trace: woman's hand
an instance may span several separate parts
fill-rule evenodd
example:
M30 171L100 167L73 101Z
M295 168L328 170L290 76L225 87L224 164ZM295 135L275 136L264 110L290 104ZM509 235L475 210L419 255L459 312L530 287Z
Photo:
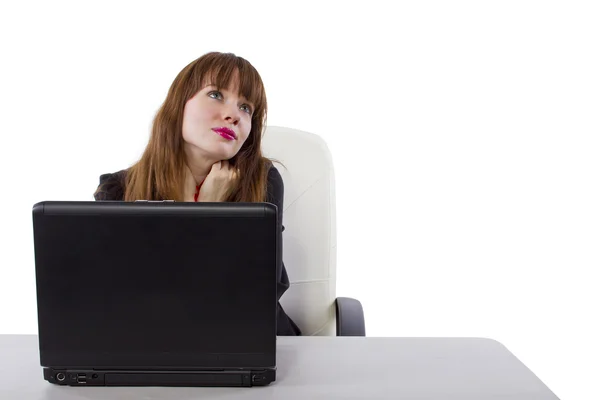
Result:
M234 166L230 165L226 159L213 164L209 173L205 179L200 189L198 197L198 202L220 202L224 201L230 189L234 187L238 177L238 171Z

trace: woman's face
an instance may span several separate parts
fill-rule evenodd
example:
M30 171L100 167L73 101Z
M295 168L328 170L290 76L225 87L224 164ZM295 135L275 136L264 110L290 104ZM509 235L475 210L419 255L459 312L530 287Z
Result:
M187 146L191 146L200 150L209 158L215 161L228 160L236 155L248 137L251 129L251 122L253 110L253 105L244 98L237 95L238 91L237 84L233 85L226 89L217 90L216 86L209 83L191 98L187 102L184 108L182 134ZM230 82L238 82L235 75Z

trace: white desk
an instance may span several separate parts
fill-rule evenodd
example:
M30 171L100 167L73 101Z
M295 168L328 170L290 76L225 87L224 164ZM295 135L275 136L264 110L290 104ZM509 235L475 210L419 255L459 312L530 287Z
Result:
M53 385L43 379L39 359L37 335L0 335L0 399L45 400L167 399L171 400L214 399L222 400L235 399L271 399L302 400L331 399L459 400L557 400L556 396L526 367L501 344L492 340L472 338L393 338L329 337L278 337L278 362L277 381L266 387L238 388L107 387L70 387Z

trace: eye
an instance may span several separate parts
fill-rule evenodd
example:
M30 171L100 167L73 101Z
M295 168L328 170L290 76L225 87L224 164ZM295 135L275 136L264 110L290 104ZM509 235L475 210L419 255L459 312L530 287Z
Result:
M249 114L252 114L252 109L249 105L245 104L243 104L240 108L245 109L243 110Z
M208 93L208 96L215 99L222 99L223 97L221 92L217 91L212 91Z

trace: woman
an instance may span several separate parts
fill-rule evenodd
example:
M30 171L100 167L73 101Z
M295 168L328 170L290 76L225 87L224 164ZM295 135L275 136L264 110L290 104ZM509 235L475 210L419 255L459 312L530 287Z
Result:
M162 200L216 202L269 202L277 205L281 225L283 205L283 182L279 173L270 160L262 156L261 147L262 132L266 122L267 104L263 83L256 69L246 60L233 54L212 52L204 55L186 66L176 77L169 90L166 99L155 117L149 142L140 160L128 169L111 174L105 174L100 177L100 183L94 195L95 200ZM301 335L300 330L278 303L277 335ZM289 286L289 281L283 262L277 271L278 281L277 289L278 301Z

